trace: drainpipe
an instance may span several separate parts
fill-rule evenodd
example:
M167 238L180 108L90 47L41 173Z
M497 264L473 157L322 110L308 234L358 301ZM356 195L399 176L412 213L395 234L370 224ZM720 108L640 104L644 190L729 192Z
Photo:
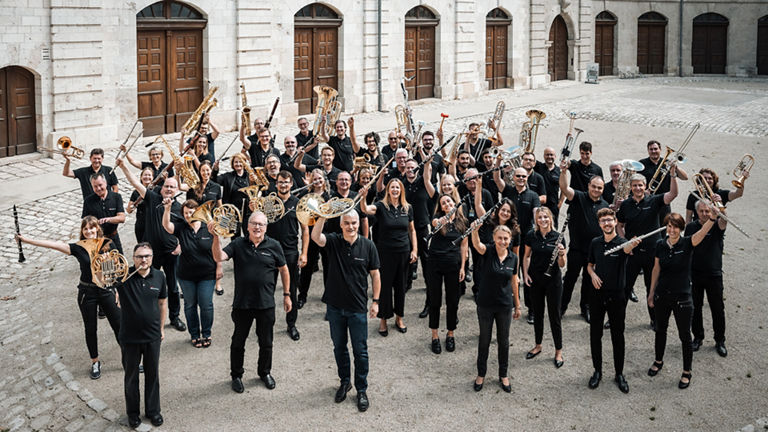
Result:
M380 113L383 109L382 80L382 66L381 62L382 56L382 0L377 0L377 87L378 109Z
M683 62L683 52L682 54L683 46L683 4L684 0L679 0L679 26L678 55L678 76L681 77L683 76L682 66Z

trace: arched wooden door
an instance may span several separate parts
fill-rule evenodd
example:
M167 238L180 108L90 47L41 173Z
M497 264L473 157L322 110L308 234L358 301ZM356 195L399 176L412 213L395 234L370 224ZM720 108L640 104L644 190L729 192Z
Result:
M597 15L595 23L595 62L599 64L599 76L614 75L614 45L615 29L617 21L616 17L609 12L604 11Z
M548 72L552 81L563 80L567 79L568 57L568 45L567 47L568 34L567 27L562 16L558 15L554 20L550 29L549 40L551 43L548 50Z
M716 13L705 13L694 18L693 23L692 52L692 60L693 72L696 74L722 74L726 73L727 56L727 43L728 19Z
M757 75L768 75L768 14L758 20L757 54Z
M435 30L439 22L436 16L428 8L421 6L417 6L407 12L405 16L404 59L404 76L412 80L405 82L411 100L429 98L434 96L435 75Z
M203 37L202 30L207 22L198 11L182 3L168 0L163 0L146 7L137 14L137 61L138 117L143 123L145 135L155 135L175 132L179 130L203 99Z
M637 44L637 63L640 73L647 74L664 74L666 52L665 51L665 37L667 22L667 18L657 12L648 12L638 17Z
M36 151L35 90L35 82L33 74L21 67L11 66L0 69L0 157L13 156L30 153Z
M294 23L294 100L298 105L299 115L314 113L317 102L317 95L312 88L317 85L326 85L338 90L338 61L338 30L343 20L332 10L326 6L315 3L304 7L295 14Z
M496 8L488 13L486 17L486 42L485 75L489 90L503 88L507 88L508 60L508 30L512 20L508 16L502 9Z

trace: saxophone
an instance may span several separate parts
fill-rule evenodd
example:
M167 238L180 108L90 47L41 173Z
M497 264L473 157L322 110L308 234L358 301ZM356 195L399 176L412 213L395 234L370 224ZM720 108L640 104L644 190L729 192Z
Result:
M166 140L165 140L162 135L157 137L153 143L154 144L161 140L162 142L168 150L173 160L173 164L177 169L184 182L188 185L190 189L194 189L198 187L200 183L200 181L194 165L194 157L187 155L183 157L178 156L176 153Z
M209 91L207 95L195 111L189 118L182 127L181 131L185 136L189 136L196 130L202 119L211 109L217 105L217 99L213 97L218 89L218 86L213 86Z
M241 83L240 87L241 89L241 103L242 107L241 114L241 123L244 128L246 137L252 134L250 117L250 113L251 109L248 105L247 100L247 96L244 83Z

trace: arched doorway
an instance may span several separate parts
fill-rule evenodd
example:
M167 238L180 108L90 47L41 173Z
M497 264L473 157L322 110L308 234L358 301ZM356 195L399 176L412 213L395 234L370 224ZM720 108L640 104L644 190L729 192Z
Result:
M405 35L404 39L405 55L404 74L406 78L414 78L405 82L411 100L434 97L435 74L435 30L439 21L433 12L422 6L417 6L408 11L405 16Z
M179 2L168 0L163 0L146 7L137 14L137 74L138 96L138 117L143 123L145 135L155 135L175 132L179 130L203 99L203 31L207 22L200 12L189 6Z
M485 75L489 90L503 88L507 88L508 59L507 61L508 41L508 29L512 21L510 17L501 9L495 8L486 15L486 40Z
M768 15L761 17L758 21L757 55L757 75L768 75Z
M554 20L550 29L549 38L550 45L548 51L548 71L551 81L563 80L567 79L568 57L568 33L566 24L562 16L558 15Z
M615 30L617 19L614 15L607 11L604 11L597 15L595 23L595 62L599 64L599 76L614 75L614 44Z
M647 74L660 74L664 73L666 51L665 37L667 21L666 17L656 12L646 12L638 18L637 31L637 64L640 73Z
M693 19L692 58L693 74L724 74L726 71L727 57L727 33L729 21L724 16L714 13L706 13L700 15Z
M338 90L338 44L338 29L341 25L342 21L338 14L328 7L318 3L313 3L302 8L294 16L294 100L298 105L299 115L314 113L317 100L313 87L317 85L326 85Z
M0 69L0 157L6 157L36 152L35 89L35 82L33 74L23 68L14 65Z

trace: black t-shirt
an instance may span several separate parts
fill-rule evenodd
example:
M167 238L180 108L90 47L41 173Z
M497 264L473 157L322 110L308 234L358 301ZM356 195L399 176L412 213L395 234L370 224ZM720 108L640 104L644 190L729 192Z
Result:
M164 274L158 269L151 268L146 278L137 273L123 283L117 285L121 310L121 320L119 338L121 344L137 344L154 342L161 338L161 328L159 300L167 298L167 288ZM135 267L130 267L129 273L134 271Z
M523 237L531 230L533 229L533 209L541 206L538 195L534 192L527 188L520 194L515 187L510 185L505 185L502 196L510 199L514 204L516 208L518 222L520 226Z
M470 151L471 155L479 157L483 150L492 146L492 142L490 140L483 138L479 138L474 144L470 144Z
M381 152L384 156L385 160L385 162L388 161L394 157L397 150L401 148L405 148L406 144L403 142L398 141L398 146L393 149L390 145L386 145L382 147Z
M604 256L605 252L626 242L627 240L620 236L616 235L610 242L606 243L603 234L594 238L590 243L588 257L588 262L594 264L594 270L603 282L599 291L593 289L593 293L598 293L605 298L607 296L612 298L625 299L627 294L625 272L628 255L621 249L611 254Z
M90 165L89 166L80 168L73 170L75 178L79 181L83 198L87 198L90 194L94 194L90 180L91 176L96 173ZM106 179L108 188L111 189L113 186L118 184L118 180L115 173L109 174L112 168L102 164L97 173L102 173Z
M384 251L392 253L399 253L411 251L409 232L409 226L414 218L414 210L413 206L409 206L407 211L400 206L389 205L389 209L381 200L375 204L376 208L376 221L380 234L377 246L380 251Z
M342 231L340 223L341 218L339 216L338 218L328 219L326 220L323 231L325 233L341 233ZM337 191L331 191L331 197L342 198L348 198L353 200L357 198L358 193L354 191L350 190L346 197L341 196L341 194ZM355 206L355 210L358 215L361 226L364 218L366 220L368 216L362 212L359 205Z
M724 237L725 231L721 229L716 221L713 225L699 245L694 250L692 260L691 268L694 273L701 276L713 276L717 277L722 275L722 258L724 246ZM686 226L684 234L686 237L690 237L701 229L702 225L701 221L695 220Z
M646 178L646 183L649 189L650 187L650 183L654 175L657 170L662 158L659 158L658 163L652 163L649 157L640 160L639 162L643 164L644 168L640 173ZM671 178L668 174L661 183L659 187L656 191L656 194L662 194L670 191L670 186Z
M452 242L460 237L464 232L458 231L454 223L452 222L446 225L446 232L443 236L442 229L436 232L431 239L428 250L429 254L430 262L452 263L458 266L460 262L460 242L453 246Z
M285 212L283 217L277 221L268 225L266 234L271 238L278 240L283 250L284 255L287 262L297 262L299 253L298 250L299 238L299 222L296 216L295 210L299 200L294 195L289 195L289 198L283 202Z
M465 184L461 184L458 188L458 192L462 198L466 202L463 209L465 215L469 223L470 223L477 219L477 215L475 210L474 193L474 189L470 193ZM488 190L482 188L482 194L481 201L484 209L488 210L495 205L492 195Z
M218 184L214 182L209 180L206 184L202 191L202 195L198 195L198 189L190 189L186 194L186 199L192 199L196 201L200 204L204 203L208 201L212 200L216 202L222 198L222 187Z
M116 216L119 213L124 213L123 201L121 195L108 190L106 196L103 200L94 193L84 199L82 213L81 217L89 216L93 216L99 219ZM113 237L117 232L118 224L110 223L105 223L101 225L104 236L109 237Z
M666 239L661 239L656 242L655 257L659 259L660 271L655 294L660 296L667 294L691 294L690 280L691 260L694 248L690 237L681 236L677 243L670 248Z
M145 211L145 236L144 240L149 242L154 250L155 260L158 260L158 255L164 255L172 252L178 244L178 240L164 229L162 225L162 216L164 211L161 195L153 191L147 190L145 194L144 201L146 204ZM186 221L179 217L182 213L181 205L177 201L173 201L171 208L171 221L175 224L186 224Z
M372 241L358 235L354 243L350 244L343 238L342 234L334 233L325 234L326 242L324 249L328 258L329 267L324 285L325 289L321 300L328 305L358 313L365 313L367 308L367 299L368 277L370 271L379 269L380 265L379 256L375 246Z
M277 240L265 236L256 248L248 237L238 237L233 240L223 249L227 256L233 259L235 279L235 291L233 303L233 309L267 309L275 307L274 293L280 266L285 266L286 262L282 248Z
M424 180L422 176L417 176L413 182L409 182L406 178L403 183L405 188L406 200L413 207L414 213L414 225L417 230L430 225L431 205L431 201L424 184Z
M439 175L443 174L446 170L445 164L443 162L443 158L440 154L436 154L431 160L430 162L432 169L432 173L430 181L433 183L437 183ZM420 152L417 152L414 157L415 160L421 164L422 160ZM421 173L419 174L423 173L423 167Z
M546 164L540 161L537 161L535 166L534 171L541 175L544 180L546 191L547 200L545 206L554 212L552 213L557 215L558 211L557 204L559 200L559 192L560 194L559 184L560 170L556 165L553 169L549 170Z
M281 165L281 169L291 172L293 179L294 184L298 187L302 187L306 185L305 179L305 174L295 167L291 161L292 156L290 156L286 153L282 153L280 157ZM302 159L302 163L306 166L311 166L317 164L317 159L307 154L305 154Z
M608 203L601 197L598 201L593 201L590 197L588 193L575 190L574 198L571 202L569 208L570 219L569 220L569 229L571 241L571 247L584 252L587 252L592 239L602 234L597 217L597 213L600 209L608 207Z
M686 203L686 210L689 210L693 212L692 216L692 220L698 220L698 215L695 207L698 200L693 194L689 194ZM730 190L718 189L715 193L721 197L722 203L725 207L729 201L729 196Z
M267 150L263 150L258 140L255 142L251 139L252 136L247 138L251 141L251 145L248 151L251 161L251 165L253 168L265 166L266 159L271 153L279 157L281 153L270 144Z
M547 195L546 185L543 176L536 172L532 171L527 180L529 188L539 196L543 195Z
M525 243L527 247L531 248L531 259L528 271L534 283L542 282L549 267L559 234L558 231L550 230L546 236L542 236L540 231L529 231L525 239ZM560 268L556 261L552 266L551 277L558 282L560 278ZM561 243L565 246L565 238Z
M650 232L659 228L659 220L658 216L660 209L665 206L663 195L655 195L651 196L645 195L642 200L638 202L631 196L627 199L623 201L617 213L617 221L625 224L625 236L630 239ZM644 239L638 248L644 251L651 251L656 243L661 237L660 232Z
M135 221L135 226L142 230L145 225L146 221L145 220L145 203L143 200L137 205L135 205L135 210L136 214ZM134 203L140 198L139 191L134 190L131 195L129 201Z
M602 196L603 199L610 204L612 204L613 203L616 190L612 180L605 183L603 191Z
M570 187L576 190L587 192L590 179L594 176L603 176L603 170L595 162L591 161L589 165L586 166L582 164L580 160L571 160L568 170L571 174Z
M218 181L222 188L222 202L225 204L233 204L238 210L247 208L243 204L248 202L248 197L245 193L240 191L239 189L249 186L249 182L248 173L244 171L239 177L235 171L230 171L218 177Z
M482 284L480 284L476 302L478 306L487 307L514 307L513 291L511 283L513 276L517 274L518 262L517 256L509 252L503 262L499 260L494 243L485 244L486 251L480 263L481 264Z
M159 168L155 166L152 162L144 161L141 164L141 171L148 167L152 169L153 173L153 180L163 173L168 165L168 164L162 161ZM174 177L174 171L171 167L168 172L168 177Z
M216 263L213 258L212 251L212 247L213 239L205 224L201 223L200 228L195 232L189 224L185 223L174 223L174 235L178 238L181 245L181 254L179 258L179 265L177 273L180 279L192 281L214 280L216 275Z
M307 136L305 136L300 132L295 136L297 143L297 148L303 147L307 146L314 136L312 131L310 130ZM305 154L315 159L319 159L319 151L318 146L316 146Z
M355 154L353 148L350 138L346 135L344 139L339 139L338 136L331 136L328 141L328 145L335 150L335 156L333 161L333 165L340 170L350 172L352 172L354 163L354 158Z

